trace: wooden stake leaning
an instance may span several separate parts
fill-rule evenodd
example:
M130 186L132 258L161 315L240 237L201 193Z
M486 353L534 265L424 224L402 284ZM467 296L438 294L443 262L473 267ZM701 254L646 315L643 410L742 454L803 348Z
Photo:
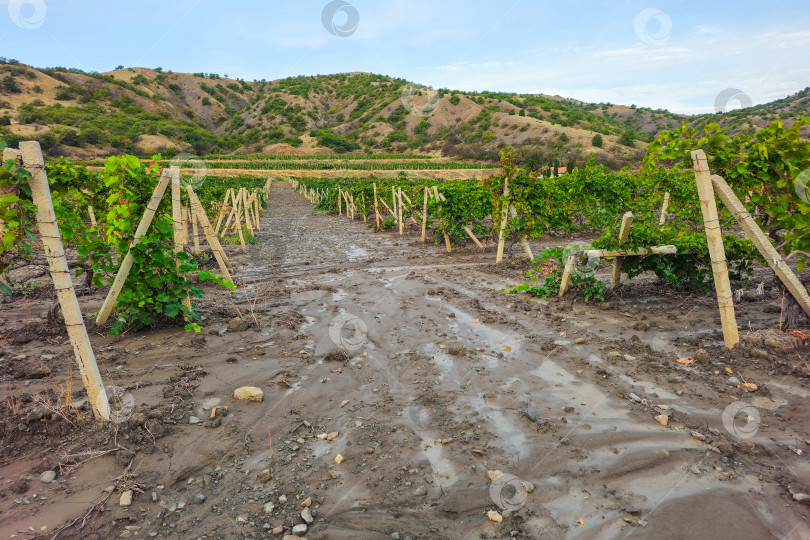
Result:
M561 279L561 283L558 295L559 297L563 297L567 293L574 268L576 257L575 255L569 255L566 261L563 274Z
M98 226L93 207L89 205L88 206L88 211L91 222L91 226L96 227Z
M202 205L190 185L186 187L191 203L192 209L200 223L202 227L208 243L219 265L220 270L224 278L232 282L233 281L228 270L230 262L225 254L219 241L211 226L207 216L204 211Z
M787 288L808 316L810 318L810 297L807 290L788 266L767 237L761 230L744 206L722 177L712 174L711 179L715 191L723 203L729 210L771 268Z
M110 420L110 408L107 394L104 387L76 296L57 223L43 157L39 143L35 141L19 142L19 152L8 149L4 150L4 159L14 159L17 155L21 155L23 164L31 175L29 182L34 204L36 205L38 226L58 301L61 308L68 334L83 383L87 392L89 402L96 418L106 421Z
M711 175L705 153L701 150L691 152L706 234L722 325L725 345L729 348L734 347L739 341L738 329L734 311L733 298L729 278L727 264L715 199L715 194L712 184Z
M632 212L628 212L623 215L620 229L619 240L620 245L628 240L633 217ZM612 265L611 282L610 289L615 289L620 284L621 278L621 273L624 257L616 257Z
M189 213L192 224L193 244L193 248L195 254L200 252L199 238L198 225L198 219L195 213L193 213L189 208Z
M170 175L169 170L164 169L160 179L152 195L133 238L130 248L122 261L115 279L99 312L96 321L100 325L106 322L114 306L118 296L128 276L132 266L134 257L132 253L132 248L137 245L148 230L150 226L158 206L162 200L170 180Z
M665 192L659 220L659 225L663 225L666 221L666 212L669 204L670 196L670 192Z
M483 245L475 235L469 227L469 226L465 225L463 228L464 230L468 235L475 243L478 247L483 249Z

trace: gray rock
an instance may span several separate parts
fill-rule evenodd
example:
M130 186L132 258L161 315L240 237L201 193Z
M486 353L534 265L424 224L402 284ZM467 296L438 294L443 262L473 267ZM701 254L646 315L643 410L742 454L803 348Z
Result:
M293 534L298 535L303 534L307 532L308 526L305 524L296 524L298 525L293 526L292 531Z
M741 382L737 377L733 377L733 376L726 380L726 385L733 386L735 386L741 384Z
M56 478L56 472L51 470L47 470L42 473L39 478L41 482L45 483L49 483L53 482Z
M536 423L537 419L537 415L536 410L532 409L529 409L526 413L527 418L531 421Z
M302 518L307 524L311 524L314 520L309 508L304 508L304 509L301 513Z
M194 504L199 504L197 505L204 503L206 499L206 496L202 493L198 493L194 498L193 500Z

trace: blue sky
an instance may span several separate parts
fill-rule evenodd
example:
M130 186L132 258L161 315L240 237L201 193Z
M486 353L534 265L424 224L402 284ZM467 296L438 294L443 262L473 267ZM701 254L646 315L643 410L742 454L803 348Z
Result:
M810 11L807 0L675 1L622 0L550 2L541 0L346 0L335 13L330 30L345 28L343 37L330 33L321 19L328 1L219 0L0 0L0 54L38 67L67 66L92 71L110 71L118 65L162 68L179 72L213 72L249 80L352 71L369 71L403 78L438 88L546 93L590 101L640 105L687 113L712 112L718 94L731 87L739 90L755 104L783 97L810 86Z

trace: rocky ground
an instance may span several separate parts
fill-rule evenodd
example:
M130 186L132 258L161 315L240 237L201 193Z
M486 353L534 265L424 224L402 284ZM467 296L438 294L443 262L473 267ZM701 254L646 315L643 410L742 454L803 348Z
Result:
M0 335L0 538L371 538L430 539L529 538L808 539L810 416L806 407L809 348L803 339L778 332L781 299L764 268L741 296L736 312L744 342L732 351L724 348L714 296L678 292L642 275L617 290L602 304L585 303L575 294L549 301L502 293L522 281L528 263L517 243L504 263L494 266L494 249L459 249L448 255L440 244L421 244L415 225L404 234L371 232L361 223L316 212L286 184L275 184L256 244L246 253L229 246L240 288L233 293L210 289L199 306L206 326L200 335L169 327L112 339L93 324L87 324L105 382L115 387L117 422L98 426L87 412L68 341L54 318L52 288L32 285L2 304ZM13 276L26 283L49 282L40 259ZM80 302L87 315L100 307L104 293L79 286ZM570 242L564 238L532 242L534 250Z

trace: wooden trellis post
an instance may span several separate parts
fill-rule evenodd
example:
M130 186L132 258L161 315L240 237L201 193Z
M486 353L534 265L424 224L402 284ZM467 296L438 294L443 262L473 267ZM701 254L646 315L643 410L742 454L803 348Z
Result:
M634 217L632 212L628 212L623 215L619 236L619 246L629 239L630 228ZM615 257L612 267L611 280L611 289L615 289L620 284L621 278L621 273L624 257Z
M807 290L788 266L767 237L761 230L744 206L722 177L713 174L711 178L714 189L723 203L731 212L735 219L771 268L785 285L807 315L810 318L810 297Z
M670 197L670 192L665 192L659 220L659 225L663 225L666 221L666 212L668 208Z
M499 238L496 256L496 263L502 262L505 244L505 232L508 221L508 209L505 205L503 209L503 214L500 226L499 234ZM506 179L504 185L504 200L507 201L509 196L508 178Z
M401 186L398 190L398 207L399 231L399 235L403 235L404 231L403 208L402 191Z
M78 301L76 297L59 230L57 224L43 157L39 143L35 141L19 143L19 151L4 149L4 160L21 157L23 165L31 175L29 183L34 203L37 209L37 221L39 230L58 301L60 305L69 337L90 404L96 418L106 421L110 420L110 408L108 399L95 358Z
M698 150L691 153L706 234L721 319L725 345L729 348L734 347L739 341L738 329L734 311L734 306L720 224L715 199L715 194L712 184L711 175L706 156L703 150Z
M192 210L196 215L202 227L207 240L218 263L221 271L226 280L232 281L228 268L230 262L225 254L219 241L211 226L203 207L190 185L186 187L191 202Z
M117 274L108 294L98 314L96 321L99 325L106 323L132 267L134 258L132 250L146 233L150 226L158 206L163 198L170 179L170 172L165 168L150 199L133 238L130 248L122 261Z
M172 186L171 185L172 208L174 251L175 266L178 272L182 264L181 260L177 257L177 253L182 252L186 239L186 226L184 218L185 209L181 202L180 169L177 167L171 167L170 171ZM181 302L190 312L191 308L190 300L187 295ZM181 276L186 277L182 273Z
M378 201L377 188L376 182L373 183L374 199L374 205L376 225L377 230L379 230L381 225L381 217L379 211Z
M88 211L91 222L92 227L97 227L97 221L95 216L93 207L90 205L88 205Z
M428 189L426 186L424 189L423 213L422 218L422 242L425 243L426 241L426 233L427 211L428 193Z
M520 241L524 251L531 261L534 257L529 244L527 235L521 235ZM510 213L512 217L517 217L517 212L513 204L510 203L509 208ZM474 238L479 245L481 244Z
M198 220L197 216L193 212L189 211L192 224L193 243L193 247L195 254L200 252L199 238L198 225Z

